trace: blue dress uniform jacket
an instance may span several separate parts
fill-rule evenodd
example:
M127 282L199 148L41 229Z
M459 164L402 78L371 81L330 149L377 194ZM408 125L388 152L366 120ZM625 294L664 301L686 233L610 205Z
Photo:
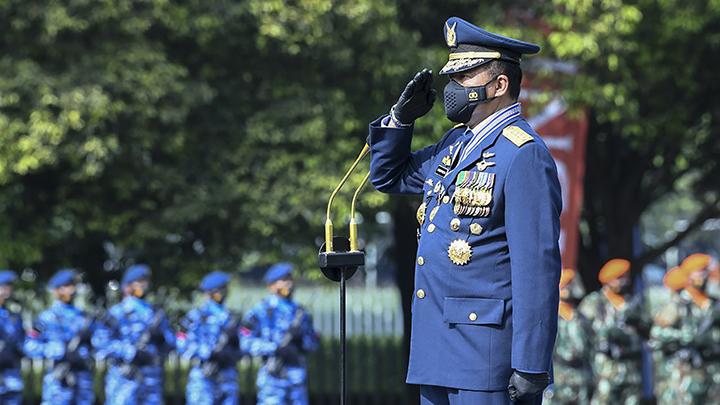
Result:
M19 314L10 311L3 305L0 309L0 343L2 347L0 350L0 382L0 403L9 405L22 404L22 399L23 383L20 371L22 353L25 334Z
M105 359L110 363L105 379L106 404L142 404L153 405L163 403L163 383L164 357L175 345L175 336L170 328L166 317L156 313L157 309L142 299L127 295L122 301L109 309L109 324L97 330L93 337L93 343L98 349L98 357ZM142 347L138 347L143 336L159 317L158 331L162 336L162 342L152 341ZM137 358L140 353L151 358L138 363Z
M238 371L236 365L241 356L238 337L239 331L239 325L233 320L229 311L222 305L212 300L207 300L201 307L191 310L182 321L182 326L185 331L185 335L178 339L178 352L185 359L190 360L195 363L190 372L186 392L188 404L216 404L229 405L238 403ZM222 335L234 333L234 338L227 336L227 342L236 342L235 346L226 347L220 352L223 357L223 364L218 364L219 368L214 375L207 375L203 368L203 364L211 359ZM233 331L225 330L233 324L237 327Z
M24 349L28 356L32 358L52 360L56 362L62 361L67 355L66 350L68 343L87 326L88 318L80 309L71 304L55 301L53 305L39 315L34 327L24 345ZM66 381L61 381L52 367L47 369L43 379L42 394L42 404L90 405L94 403L94 394L92 374L90 367L92 360L92 349L89 344L82 344L77 351L80 357L87 360L87 366L71 370L75 381L74 386L68 385Z
M299 335L296 340L301 356L294 362L287 364L282 371L282 375L273 375L268 372L267 362L259 369L257 380L259 405L283 404L304 405L308 403L308 398L306 386L307 373L304 354L316 350L319 344L318 336L313 328L311 316L303 312L299 326ZM254 356L259 356L266 359L275 355L293 321L297 315L300 306L290 299L282 298L276 295L272 295L262 300L245 315L241 345L244 351Z
M555 164L545 144L519 113L515 118L492 130L464 160L460 160L467 127L461 126L448 131L438 143L411 153L412 127L392 128L382 126L382 118L370 123L369 143L372 151L371 180L377 190L387 193L423 195L424 208L419 209L420 232L415 273L415 292L412 305L412 330L407 383L486 391L506 390L512 370L552 374L551 363L557 327L558 287L561 267L558 243L561 196Z

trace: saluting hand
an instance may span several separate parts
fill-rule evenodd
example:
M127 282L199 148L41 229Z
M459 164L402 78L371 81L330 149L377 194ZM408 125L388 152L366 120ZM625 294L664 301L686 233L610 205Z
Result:
M394 119L398 121L402 125L410 125L418 118L428 113L432 107L436 98L436 92L432 87L432 72L426 68L416 74L413 79L409 81L393 108Z

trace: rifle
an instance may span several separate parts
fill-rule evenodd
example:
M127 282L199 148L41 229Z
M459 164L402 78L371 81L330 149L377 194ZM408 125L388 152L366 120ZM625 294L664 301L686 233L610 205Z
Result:
M300 331L300 327L305 314L304 308L298 307L294 315L294 318L282 339L274 355L268 358L266 365L267 372L276 377L281 377L285 368L286 363L298 360L299 353L298 352L299 348L295 346L295 341Z
M120 373L127 378L136 379L139 375L139 368L150 363L143 355L150 343L153 343L153 338L155 338L159 332L160 326L165 317L165 312L161 309L157 309L154 314L150 323L136 343L136 356L129 362L124 362L120 368ZM137 358L139 354L141 358Z
M237 358L239 342L238 331L240 321L240 317L231 314L229 321L223 329L215 345L209 358L201 363L201 369L204 375L208 378L214 378L221 369L237 362ZM228 347L236 349L235 352L230 354L231 358L230 360L219 358Z
M75 373L78 369L87 370L91 369L91 364L89 360L85 359L79 359L77 352L81 346L90 344L92 327L99 322L106 318L106 313L87 317L83 325L70 340L66 343L65 350L65 357L62 359L53 363L51 373L53 377L63 385L67 387L75 387L77 384L77 377Z

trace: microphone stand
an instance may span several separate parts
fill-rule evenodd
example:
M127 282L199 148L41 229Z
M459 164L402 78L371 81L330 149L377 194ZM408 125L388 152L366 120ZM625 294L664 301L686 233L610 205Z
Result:
M352 277L360 266L365 264L365 252L358 250L357 233L357 223L355 219L355 206L360 192L369 179L369 172L354 193L351 205L350 238L334 237L331 216L331 206L335 197L359 163L369 152L369 147L366 143L364 148L333 192L328 202L325 225L325 243L321 246L318 258L319 266L324 276L333 281L340 283L340 371L341 405L347 404L346 360L346 281Z

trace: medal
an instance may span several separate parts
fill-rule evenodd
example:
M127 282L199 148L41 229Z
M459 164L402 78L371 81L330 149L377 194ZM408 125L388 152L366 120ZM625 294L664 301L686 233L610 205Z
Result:
M486 189L482 189L477 192L477 198L478 206L482 206L484 207L489 205L492 201L492 195L491 191Z
M472 248L466 241L459 239L453 241L450 245L448 249L448 255L451 261L455 264L461 266L466 264L470 261L472 254Z
M416 219L421 226L424 222L426 209L426 205L424 201L418 208L416 214Z

